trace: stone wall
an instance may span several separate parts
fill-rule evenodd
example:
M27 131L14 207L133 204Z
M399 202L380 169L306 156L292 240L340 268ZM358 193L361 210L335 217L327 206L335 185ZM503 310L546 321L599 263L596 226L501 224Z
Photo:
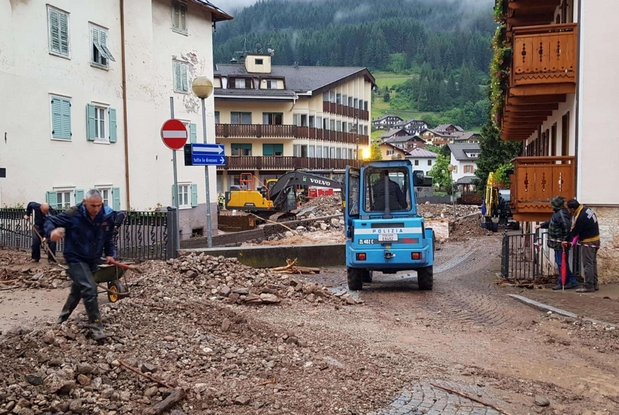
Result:
M619 282L619 207L593 207L598 218L601 238L601 247L598 253L598 274L599 282L603 284L615 282Z

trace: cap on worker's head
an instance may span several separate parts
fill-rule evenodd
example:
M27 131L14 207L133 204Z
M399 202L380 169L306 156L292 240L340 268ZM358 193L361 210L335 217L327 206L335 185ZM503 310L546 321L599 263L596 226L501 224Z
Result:
M562 196L557 196L552 198L551 197L550 203L553 209L560 209L564 208L565 200L566 199Z

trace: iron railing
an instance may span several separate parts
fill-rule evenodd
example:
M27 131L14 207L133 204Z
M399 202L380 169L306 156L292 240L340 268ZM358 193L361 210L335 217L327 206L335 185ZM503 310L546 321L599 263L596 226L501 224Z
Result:
M512 234L507 233L503 234L501 261L501 274L504 279L511 281L534 281L543 276L551 276L556 275L556 268L554 258L554 250L547 247L547 232ZM571 269L575 276L581 275L580 246L575 246L568 251L568 259Z
M114 237L117 249L117 258L124 260L143 260L160 259L164 260L177 257L176 245L177 243L174 237L178 238L178 234L175 216L177 212L175 208L168 207L166 211L132 211L126 212L126 218L124 222L115 232ZM0 210L0 246L22 250L30 250L33 235L31 222L24 219L25 210L16 208L5 208ZM62 252L63 244L61 240L57 246L57 252Z

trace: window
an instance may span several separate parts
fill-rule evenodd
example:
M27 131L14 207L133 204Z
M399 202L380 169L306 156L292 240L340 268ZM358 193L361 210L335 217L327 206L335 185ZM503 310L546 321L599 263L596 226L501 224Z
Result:
M49 53L67 57L69 57L69 37L68 22L69 14L59 10L48 6L48 20L49 42Z
M386 155L389 156L393 155L394 154L394 150L390 150L392 149L388 150L387 149Z
M433 160L429 159L427 164L428 166L432 166L432 161Z
M93 104L87 104L86 113L87 111L87 141L116 143L117 139L117 130L116 111L115 109Z
M247 78L235 78L234 81L234 88L239 89L251 89L252 87L251 79Z
M179 61L174 61L173 65L174 75L174 92L189 93L188 78L188 63Z
M231 146L231 155L234 156L251 156L252 154L252 144L244 144L232 143Z
M282 125L283 123L283 113L263 113L263 124L266 125Z
M465 165L464 168L464 173L474 173L474 166L472 165Z
M101 194L102 198L103 205L106 206L110 206L110 201L111 189L109 188L97 188Z
M57 139L70 140L72 136L71 127L71 102L70 98L53 96L51 98L51 109L52 131L52 138Z
M336 157L334 158L338 159L341 159L342 157L342 153L341 148L337 148L336 151Z
M282 156L283 154L283 144L263 144L263 156Z
M249 112L231 112L231 124L250 124L252 123L251 118L251 113Z
M294 146L293 144L293 156L298 157L308 157L308 146L306 145L299 145L295 144Z
M255 64L258 65L263 65L263 59L255 59Z
M455 165L453 171L454 174L458 173L458 167L459 166Z
M414 160L414 165L417 166L419 165L419 160Z
M183 208L190 207L190 185L188 184L179 184L178 187L178 202L179 208Z
M220 112L218 111L216 111L214 112L215 124L219 124L220 122Z
M316 146L316 158L322 158L323 156L322 150L322 146Z
M186 5L182 3L178 2L173 2L172 19L172 26L173 30L180 33L185 34L187 33L186 22Z
M313 158L315 157L315 146L311 145L308 148L308 157Z
M66 209L76 204L76 200L79 204L83 199L84 195L84 190L76 190L72 188L59 188L51 190L46 193L46 201L52 208L59 209Z
M340 93L337 93L336 96L336 104L341 104L342 100L341 99L342 97Z
M116 61L107 47L107 29L92 25L90 26L91 38L91 64L95 66L108 69L109 65L109 61Z

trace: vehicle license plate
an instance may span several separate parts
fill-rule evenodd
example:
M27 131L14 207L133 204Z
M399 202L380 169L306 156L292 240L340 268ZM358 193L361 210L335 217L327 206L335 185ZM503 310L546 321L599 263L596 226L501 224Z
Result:
M398 241L398 235L396 234L379 234L378 236L378 240L382 242L391 242Z

